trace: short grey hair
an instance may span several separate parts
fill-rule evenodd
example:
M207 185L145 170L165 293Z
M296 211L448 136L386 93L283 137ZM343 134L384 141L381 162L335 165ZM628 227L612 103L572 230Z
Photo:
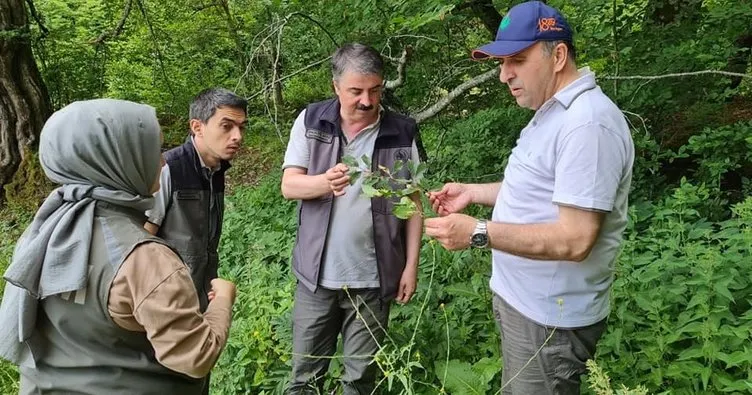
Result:
M222 88L209 88L200 92L193 100L190 105L189 115L189 119L195 119L199 120L203 123L207 123L209 119L213 116L218 108L223 107L227 107L241 110L247 114L248 101L229 90Z
M568 58L575 63L576 59L576 50L573 43L571 41L559 40L553 40L551 41L542 41L542 47L545 53L550 56L553 52L556 46L560 44L565 44L568 50Z
M369 46L357 43L348 43L337 49L332 58L331 64L332 66L332 75L334 80L338 81L342 74L348 70L364 75L369 75L374 74L383 78L384 64L383 59L378 51Z

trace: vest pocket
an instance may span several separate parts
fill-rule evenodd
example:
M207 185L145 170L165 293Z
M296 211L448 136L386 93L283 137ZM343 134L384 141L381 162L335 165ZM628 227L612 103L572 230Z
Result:
M199 200L201 197L201 191L195 190L178 190L176 193L176 199L179 200Z
M388 215L392 215L393 208L396 201L381 197L376 198L371 199L372 208L373 212L380 214Z

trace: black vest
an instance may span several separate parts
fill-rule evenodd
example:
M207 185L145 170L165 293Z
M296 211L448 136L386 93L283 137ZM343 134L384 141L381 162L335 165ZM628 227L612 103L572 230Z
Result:
M218 247L221 234L224 206L225 172L230 166L229 162L222 161L219 169L210 176L208 170L202 167L198 153L190 139L186 143L165 153L165 159L169 167L171 182L171 198L166 210L165 217L157 235L174 247L191 270L191 275L199 297L201 311L205 311L208 304L208 292L211 288L210 281L217 277L218 263Z
M320 269L329 226L334 195L329 194L320 198L301 201L298 214L298 231L293 254L293 271L298 279L313 292L318 286ZM405 220L401 220L392 214L393 201L382 197L371 198L375 248L379 277L381 297L388 300L396 296L401 276L406 263L406 249ZM310 157L307 175L323 174L341 160L341 144L340 105L337 98L309 105L306 110L305 125ZM381 122L372 157L372 169L377 172L380 165L393 168L396 160L406 161L411 159L413 142L418 132L415 120L387 110L382 115ZM406 165L399 174L401 178L408 178Z

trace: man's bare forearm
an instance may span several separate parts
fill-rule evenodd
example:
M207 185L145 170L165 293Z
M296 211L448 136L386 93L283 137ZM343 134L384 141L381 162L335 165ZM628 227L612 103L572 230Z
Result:
M306 200L319 198L327 195L331 193L331 189L327 180L323 174L316 175L298 174L283 174L281 189L284 197L290 200Z
M471 194L473 203L485 206L492 207L494 206L501 186L501 182L497 183L479 184L464 184Z
M489 242L491 247L511 254L537 260L562 260L578 262L582 261L588 257L594 245L600 231L601 222L604 214L593 212L589 213L582 211L576 217L566 214L568 219L550 223L528 224L515 224L496 222L488 222L488 228Z
M423 229L422 205L420 198L417 193L410 196L417 206L417 212L407 220L406 227L406 265L417 267L419 260L421 241Z

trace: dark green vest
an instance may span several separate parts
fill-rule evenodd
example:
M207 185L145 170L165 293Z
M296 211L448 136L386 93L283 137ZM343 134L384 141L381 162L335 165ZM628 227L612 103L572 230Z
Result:
M166 368L156 361L153 349L144 332L134 332L123 329L113 322L107 308L111 284L124 260L136 246L148 242L163 242L144 231L143 226L145 219L141 213L99 202L96 209L89 260L89 276L86 288L70 294L57 295L41 300L36 330L32 338L36 368L21 367L21 394L55 394L130 395L201 394L204 379L194 379Z

